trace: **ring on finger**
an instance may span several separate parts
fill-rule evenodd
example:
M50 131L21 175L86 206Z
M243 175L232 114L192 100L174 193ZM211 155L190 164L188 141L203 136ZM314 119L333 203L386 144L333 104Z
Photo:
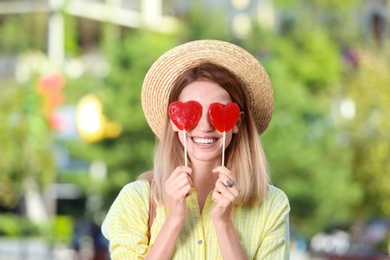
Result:
M234 186L234 185L233 181L229 179L229 180L226 181L226 186L230 188Z

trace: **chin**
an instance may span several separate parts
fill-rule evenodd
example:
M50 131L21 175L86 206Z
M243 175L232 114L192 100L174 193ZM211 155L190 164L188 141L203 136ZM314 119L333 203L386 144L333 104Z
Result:
M201 155L203 156L198 155L196 156L192 156L190 157L192 162L198 162L214 164L221 164L222 162L222 154L218 155L220 156L209 156Z

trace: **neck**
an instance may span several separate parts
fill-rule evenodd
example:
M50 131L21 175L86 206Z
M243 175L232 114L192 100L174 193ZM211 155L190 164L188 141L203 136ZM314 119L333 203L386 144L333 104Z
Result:
M197 192L199 196L206 196L214 189L216 180L218 179L218 174L213 173L212 170L218 166L218 164L207 162L201 162L197 161L191 165L191 167L193 171L193 186Z

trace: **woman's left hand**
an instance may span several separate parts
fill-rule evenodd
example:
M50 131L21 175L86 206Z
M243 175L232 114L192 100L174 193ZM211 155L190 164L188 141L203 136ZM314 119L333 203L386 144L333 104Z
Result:
M219 177L215 184L215 188L212 195L212 199L216 204L210 213L213 220L216 221L222 221L226 223L231 220L231 214L235 204L240 191L235 178L232 174L230 170L223 166L218 166L217 168L213 169L213 173L218 173Z

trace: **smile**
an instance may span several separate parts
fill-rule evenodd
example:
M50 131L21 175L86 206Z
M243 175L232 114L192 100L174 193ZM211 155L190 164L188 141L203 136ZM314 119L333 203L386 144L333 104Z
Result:
M206 138L192 137L192 140L196 143L202 145L206 145L213 144L218 141L218 138Z

